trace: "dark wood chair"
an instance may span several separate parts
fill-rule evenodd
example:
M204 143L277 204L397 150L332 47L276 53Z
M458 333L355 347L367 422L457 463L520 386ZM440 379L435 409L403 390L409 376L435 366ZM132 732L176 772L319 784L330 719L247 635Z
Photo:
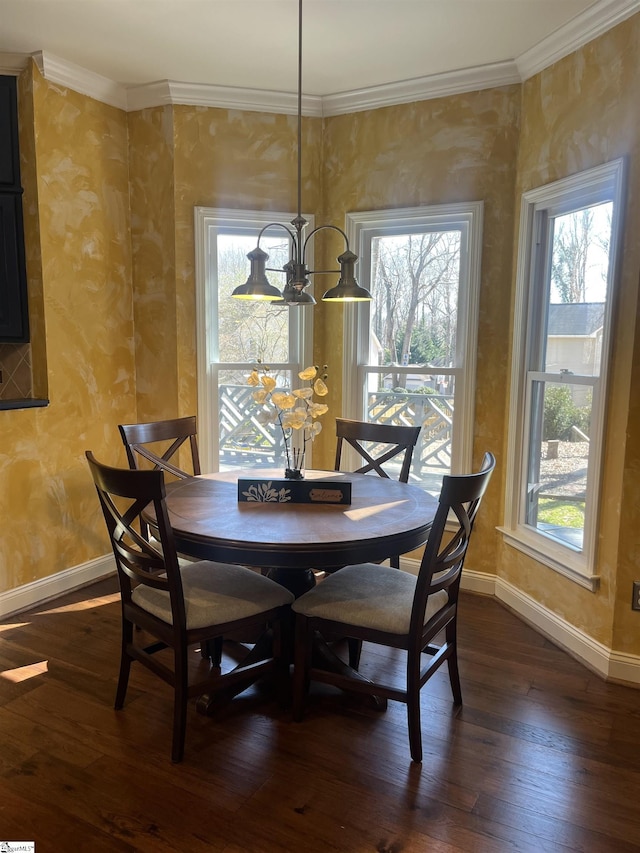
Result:
M401 465L396 479L407 484L414 450L422 427L367 422L336 417L336 452L334 470L341 471L343 446L345 442L358 452L364 463L361 467L354 469L354 473L365 473L374 472L382 477L394 479L385 467L391 460ZM390 558L390 565L395 568L399 568L399 555L395 555Z
M120 434L125 447L129 467L134 470L147 469L161 470L173 478L183 479L201 474L201 470L197 439L197 425L195 416L187 416L181 418L135 424L119 424ZM213 641L203 642L201 649L202 655L219 666L222 657L223 641L221 637ZM190 471L179 467L172 461L187 442L190 450ZM145 522L141 520L141 533L153 544L154 538ZM179 553L178 559L181 566L195 561L193 557Z
M183 479L201 474L197 437L196 416L135 424L122 424L118 427L125 449L129 466L132 470L161 470L174 478ZM171 460L188 440L191 456L191 473L176 466ZM141 527L142 534L148 539L152 538L149 529L143 520ZM189 562L193 559L184 555L179 558L181 562Z
M151 466L181 479L201 473L197 439L196 416L189 416L180 418L144 423L119 425L120 434L125 448L130 469L139 469ZM189 444L191 456L191 472L185 470L171 461L186 442Z
M345 567L296 600L292 608L296 614L296 626L293 711L295 720L301 720L310 680L319 681L347 690L402 702L407 705L410 751L413 762L422 762L422 742L420 716L420 690L440 665L447 661L454 703L460 706L462 698L457 659L457 606L461 574L475 519L495 464L493 454L486 453L480 472L469 476L444 476L438 508L417 576L371 563ZM400 687L384 683L374 683L345 668L341 671L328 671L317 666L312 654L318 631L321 636L334 635L400 649L406 651L406 682ZM456 518L457 528L451 536L445 526L450 518ZM357 669L359 660L350 660L352 669Z
M369 422L340 418L336 418L336 442L335 471L341 470L342 453L344 441L353 447L365 462L361 467L354 469L355 473L368 473L372 471L383 477L392 478L385 466L391 459L401 463L400 471L396 478L402 482L408 482L413 451L421 431L421 427Z
M132 661L138 661L174 688L172 760L177 763L183 758L188 698L206 695L215 703L216 696L224 701L239 693L261 676L271 673L285 680L288 674L288 657L283 654L283 628L288 622L293 595L282 586L244 567L202 561L179 566L165 501L164 473L159 470L136 470L112 468L99 463L89 451L87 457L109 533L117 567L121 595L122 617L121 663L115 702L116 709L123 708ZM220 667L200 662L196 679L189 679L189 648L235 632L252 634L269 632L269 639L242 650L245 655L234 669L223 672ZM140 533L140 515L150 503L155 510L160 547L156 547ZM143 631L152 638L147 646L138 642ZM156 653L171 649L172 657L159 660Z

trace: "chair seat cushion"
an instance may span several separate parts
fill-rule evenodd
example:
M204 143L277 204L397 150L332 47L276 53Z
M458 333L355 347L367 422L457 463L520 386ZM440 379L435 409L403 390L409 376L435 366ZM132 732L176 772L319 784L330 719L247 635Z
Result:
M193 558L187 555L178 555L178 562L180 566L188 565L194 562L198 562L197 558ZM163 552L162 543L157 539L153 535L149 536L149 541L152 546L161 553Z
M207 561L200 561L180 567L185 605L187 629L199 629L253 616L293 601L295 597L281 585L245 567ZM133 603L165 622L173 625L170 601L168 592L140 584L132 593Z
M305 616L322 618L364 628L369 628L395 634L406 634L409 630L412 604L417 578L406 572L372 563L366 563L346 567L322 580L318 586L303 595L294 602L291 609ZM446 592L440 591L429 596L424 623L449 600Z

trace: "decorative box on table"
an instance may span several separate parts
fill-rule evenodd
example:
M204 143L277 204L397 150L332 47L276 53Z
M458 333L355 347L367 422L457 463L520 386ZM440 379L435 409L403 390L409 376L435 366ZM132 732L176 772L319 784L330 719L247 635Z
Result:
M285 502L309 504L351 504L351 481L341 477L316 479L311 478L298 480L260 477L238 479L238 502L276 502L281 503Z

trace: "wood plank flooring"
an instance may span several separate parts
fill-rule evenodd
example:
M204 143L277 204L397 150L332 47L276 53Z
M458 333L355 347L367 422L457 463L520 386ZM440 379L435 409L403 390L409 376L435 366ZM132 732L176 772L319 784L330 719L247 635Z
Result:
M410 763L405 708L394 702L381 714L361 699L315 688L302 724L292 723L290 709L279 706L265 685L259 685L207 719L190 707L184 764L172 765L169 759L172 705L171 689L134 663L125 709L113 711L119 652L119 606L115 579L110 579L0 623L0 839L35 840L37 853L124 851L199 853L321 853L460 853L640 852L640 691L603 682L491 599L463 593L460 614L460 661L464 706L455 713L446 672L438 673L423 690L424 763L420 766ZM370 673L402 666L399 652L379 653L365 646L362 668ZM194 650L193 667L204 665Z

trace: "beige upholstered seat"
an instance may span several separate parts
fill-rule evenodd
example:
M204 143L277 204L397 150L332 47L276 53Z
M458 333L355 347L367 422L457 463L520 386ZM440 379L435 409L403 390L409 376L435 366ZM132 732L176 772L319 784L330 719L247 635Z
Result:
M253 617L293 599L281 586L249 569L241 566L202 561L183 566L180 573L182 584L185 612L185 626L187 630L194 630ZM169 592L139 584L131 595L132 602L154 616L169 624L173 624L173 614Z
M310 596L295 609L309 617L345 622L354 627L390 633L409 633L411 611L417 580L415 576L373 563L353 566L348 566L322 581ZM447 602L447 594L442 590L429 596L425 616L425 622Z
M294 719L301 720L309 683L314 680L345 689L407 704L410 749L412 761L422 762L422 740L420 718L420 689L441 664L447 661L454 702L461 705L462 699L457 660L457 607L461 573L475 519L495 464L492 454L486 453L478 474L444 477L439 503L417 578L399 570L368 563L345 567L296 600L292 607L296 615L294 686ZM406 680L404 686L369 681L342 667L330 670L314 660L313 650L318 635L328 638L338 636L349 640L349 664L357 669L363 641L404 650L406 654ZM445 526L451 518L457 519L457 529L450 535Z

